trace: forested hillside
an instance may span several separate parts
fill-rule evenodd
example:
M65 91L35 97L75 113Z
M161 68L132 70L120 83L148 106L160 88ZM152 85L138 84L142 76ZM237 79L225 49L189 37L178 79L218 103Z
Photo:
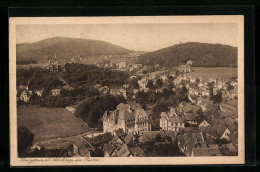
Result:
M100 55L125 54L133 51L124 48L104 41L85 39L74 38L56 37L47 39L34 43L22 43L16 45L16 51L17 61L30 60L36 60L36 61L40 60L53 59L56 53L58 58L64 59L76 57L78 56L83 57L93 55Z
M154 66L158 64L163 67L169 68L170 67L175 67L185 63L189 60L193 60L193 66L202 67L237 67L237 48L232 46L217 44L200 43L194 42L189 42L191 43L186 43L175 45L149 53L143 55L139 57L138 63L145 64L149 66Z

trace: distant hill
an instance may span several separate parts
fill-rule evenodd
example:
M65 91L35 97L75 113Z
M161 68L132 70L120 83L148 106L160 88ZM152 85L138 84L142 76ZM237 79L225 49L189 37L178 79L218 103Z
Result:
M140 56L138 62L149 66L153 66L157 64L163 67L169 68L178 66L185 63L189 60L193 60L193 66L202 67L237 67L237 48L232 46L217 44L200 43L194 42L189 42L191 43L186 43L175 45L145 54Z
M90 55L101 55L124 54L132 52L134 51L103 41L86 39L73 38L57 37L47 39L34 43L22 43L16 45L17 61L28 60L40 60L53 59L56 53L58 58L66 59L78 56L84 57Z

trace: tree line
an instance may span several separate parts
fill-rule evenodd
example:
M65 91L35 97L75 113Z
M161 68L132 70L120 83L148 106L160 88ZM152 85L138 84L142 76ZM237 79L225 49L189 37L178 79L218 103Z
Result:
M91 127L93 128L97 128L102 131L103 129L102 116L103 118L104 112L107 110L111 110L109 111L115 110L118 104L122 103L126 103L126 101L123 96L103 95L99 95L101 96L97 96L85 99L84 102L79 105L76 109L75 114L76 116L81 118L84 121Z
M76 88L78 87L82 87L93 86L97 84L99 84L103 86L116 87L121 86L126 83L126 81L128 78L128 74L125 72L112 70L110 69L93 66L94 65L75 64L71 63L73 64L66 64L65 67L66 71L62 75L64 80L72 86Z

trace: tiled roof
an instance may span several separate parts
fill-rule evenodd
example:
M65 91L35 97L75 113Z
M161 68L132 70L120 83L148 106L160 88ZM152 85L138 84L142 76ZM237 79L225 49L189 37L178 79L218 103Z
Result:
M131 154L126 144L124 144L121 149L117 152L117 155L120 157L127 157Z
M224 125L217 125L215 124L214 126L210 127L207 128L202 131L205 132L205 133L210 135L216 138L220 138L223 134L226 129L229 129Z
M113 137L111 133L105 133L101 135L100 135L90 138L86 138L87 141L94 146L110 141Z
M88 156L89 151L94 151L95 149L93 146L84 139L83 138L79 138L74 144L77 148L80 156Z
M176 136L177 132L171 131L146 131L148 132L143 132L142 136L139 137L139 141L141 142L145 142L155 138L158 134L162 136L162 137L167 136L172 138L173 140Z
M111 141L111 143L114 143L119 141L117 140L121 140L116 134Z
M114 142L113 144L116 149L118 150L122 148L123 144L118 142Z
M218 149L202 148L195 148L191 151L193 151L193 156L199 156L197 157L204 156L221 156L220 150Z
M169 122L174 123L183 123L184 121L184 119L179 116L175 116L171 118L169 118Z
M109 142L109 143L104 144L104 148L106 152L110 155L115 151L115 148L112 143Z
M197 121L199 119L199 115L197 114L192 113L189 113L184 115L185 116L185 120L190 121Z
M127 144L131 142L131 141L134 137L130 132L124 139L126 145Z
M123 129L120 128L114 131L119 138L120 136L120 138L125 136L125 134L123 130Z
M130 147L130 152L134 155L143 156L144 154L143 150L139 147Z

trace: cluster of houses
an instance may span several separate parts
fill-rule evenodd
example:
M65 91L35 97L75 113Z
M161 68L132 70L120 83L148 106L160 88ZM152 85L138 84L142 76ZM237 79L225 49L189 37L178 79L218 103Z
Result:
M70 156L81 157L103 156L106 157L140 157L144 156L144 153L142 149L134 143L137 139L132 133L130 133L126 134L122 129L118 129L113 131L113 133L107 132L109 133L104 133L94 137L81 137L74 143L73 144L70 152Z
M73 143L72 149L70 155L73 156L89 157L93 156L116 157L139 157L148 156L146 150L141 145L153 140L155 145L168 145L172 144L166 139L160 141L156 141L156 137L160 136L162 138L169 137L177 145L179 149L184 155L189 157L204 156L223 156L222 148L224 148L234 155L237 153L238 145L238 135L237 126L233 123L234 121L226 119L211 119L198 114L200 107L190 103L182 103L178 108L170 108L168 112L162 112L161 115L160 124L161 130L155 131L151 131L151 125L149 117L137 102L132 102L127 104L120 103L115 111L106 111L103 116L103 133L93 137L87 136L80 137L78 140ZM220 140L226 140L227 142L219 145Z
M177 132L182 133L178 138L179 147L181 151L185 153L186 156L220 156L220 148L218 144L217 144L219 140L226 139L229 143L225 146L232 147L231 152L237 152L237 138L238 134L237 127L237 120L233 119L236 117L232 117L226 118L218 117L214 114L208 113L200 114L201 107L195 104L189 103L182 103L179 107L175 108L170 108L169 112L162 112L160 120L160 127L162 130L173 131ZM209 113L211 109L216 108L212 103L211 108L210 106L204 111ZM238 113L235 109L236 106L234 104L232 113ZM221 113L225 114L227 112L221 107Z
M148 73L138 80L139 89L133 89L134 97L138 91L142 91L146 92L150 89L147 85L150 80L155 85L159 78L165 85L170 83L174 85L173 90L180 89L184 86L187 88L188 92L189 103L183 102L177 107L169 107L169 111L161 112L159 121L160 131L152 131L151 123L151 119L141 105L133 101L126 104L120 103L114 111L105 111L102 118L103 124L103 133L93 137L86 136L80 137L77 141L73 143L70 153L71 156L91 157L92 156L119 157L135 157L146 156L145 151L136 143L145 143L156 138L159 134L162 137L168 136L173 140L177 140L178 146L181 152L187 156L219 156L223 155L221 151L224 148L233 153L237 153L238 147L238 131L237 127L238 117L238 106L237 95L238 85L237 80L232 80L227 82L222 79L209 78L206 82L203 79L190 76L187 73L191 72L192 61L189 61L184 65L179 66L178 71L162 73ZM119 88L110 88L106 86L97 85L93 86L103 94L122 95L127 99L127 95L128 83ZM20 86L16 89L21 91L20 100L29 103L32 93L27 86ZM120 63L111 65L121 69L127 69L132 70L141 68L142 64L127 64L125 61ZM64 69L59 63L55 56L54 61L50 61L49 66L49 70L53 72L57 72ZM219 104L215 104L210 99L210 89L213 88L213 95L221 94L222 100ZM60 96L60 89L53 89L51 92L52 96ZM67 106L67 110L74 113L77 108L73 106ZM44 90L36 90L35 92L40 98ZM219 144L219 140L227 140L226 144ZM158 92L162 92L162 88L154 88ZM219 112L218 116L214 115L215 110ZM170 144L166 139L164 144ZM108 63L106 67L111 67Z
M122 85L120 88L110 88L107 86L102 86L98 84L97 84L93 87L97 89L98 89L100 93L104 94L108 94L116 96L117 95L122 95L126 100L127 98L127 93L126 89L130 86L127 84Z
M189 60L190 61L186 61L188 62L184 65L180 65L178 68L179 71L182 72L188 73L192 71L192 69L191 69L193 61Z
M32 91L31 89L30 91L28 86L19 85L16 90L18 95L18 93L21 93L17 96L19 96L19 100L20 100L26 103L30 102L30 98L33 93L34 92L38 97L42 97L44 90L45 89L40 89ZM49 92L51 92L52 96L59 96L60 94L60 89L53 89Z

